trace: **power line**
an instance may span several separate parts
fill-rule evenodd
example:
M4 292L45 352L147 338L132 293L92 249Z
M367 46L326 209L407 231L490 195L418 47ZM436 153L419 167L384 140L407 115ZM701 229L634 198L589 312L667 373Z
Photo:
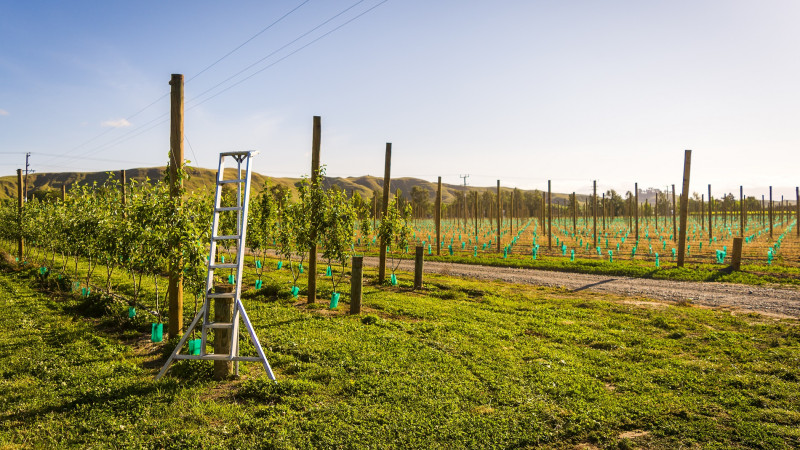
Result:
M244 46L274 26L309 2L311 0L306 0L282 16L236 47L214 62L200 71L192 77L186 80L187 83L193 80Z
M380 6L389 0L382 0L382 1L331 30L295 50L257 71L200 102L187 109L192 109L210 100L262 72L270 68L286 59L304 49L324 38Z
M366 0L360 0L341 11L298 37L244 68L215 85L207 89L196 96L187 103L191 103L198 100L202 96L224 84L274 55L310 34L360 4Z

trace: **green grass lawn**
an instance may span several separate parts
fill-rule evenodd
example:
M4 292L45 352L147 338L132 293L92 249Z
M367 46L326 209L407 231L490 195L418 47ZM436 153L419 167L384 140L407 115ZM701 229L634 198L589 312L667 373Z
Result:
M95 297L83 300L72 294L61 297L41 292L33 270L17 272L0 272L0 448L84 447L185 448L282 448L343 447L406 448L573 447L582 443L602 447L790 448L800 446L800 329L796 320L777 319L591 293L428 276L424 292L410 290L411 275L401 273L398 287L376 287L369 269L364 294L364 315L347 316L348 298L343 293L338 310L327 310L324 303L301 305L288 294L288 272L272 272L262 291L248 291L244 301L279 380L273 385L257 364L243 364L241 380L210 382L211 362L180 361L160 382L153 379L170 345L148 343L149 325L141 318L128 322L122 305Z

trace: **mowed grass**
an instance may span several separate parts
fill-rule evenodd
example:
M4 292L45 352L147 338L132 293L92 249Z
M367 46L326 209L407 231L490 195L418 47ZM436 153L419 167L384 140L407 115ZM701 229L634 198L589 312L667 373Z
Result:
M0 446L11 448L71 447L84 448L308 448L317 447L436 448L542 447L569 448L582 444L600 447L790 448L800 446L800 329L796 320L778 319L582 292L429 276L424 292L411 291L409 274L400 274L398 287L377 287L369 279L364 291L364 315L347 316L348 300L344 293L337 311L325 309L327 302L307 306L287 295L288 272L272 272L264 290L248 292L244 301L279 380L274 385L257 364L243 364L241 380L210 382L210 362L177 363L162 381L152 380L171 344L147 343L149 324L123 319L123 306L100 299L54 298L37 291L33 271L0 273Z

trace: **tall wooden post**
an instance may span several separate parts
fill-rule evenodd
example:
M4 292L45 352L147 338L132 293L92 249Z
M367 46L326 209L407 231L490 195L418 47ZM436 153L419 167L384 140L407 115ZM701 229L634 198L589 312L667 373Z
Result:
M705 215L704 198L704 194L701 194L701 215L700 219L701 225L701 230L705 230Z
M435 219L436 241L436 252L437 256L440 255L441 247L441 222L442 206L441 199L442 201L441 186L441 176L438 176L437 189Z
M573 213L573 238L576 234L577 212L577 201L576 194L574 191L572 195Z
M475 237L479 236L478 235L478 226L479 206L478 207L479 198L478 191L475 191L475 219L474 217L475 223ZM477 239L475 244L476 246L477 244Z
M18 256L20 264L23 262L24 247L23 228L23 211L24 195L23 184L22 169L17 169L18 193L18 230L19 234L18 237Z
M548 248L552 248L552 201L551 184L551 180L548 180L548 185L547 208L547 226L548 244Z
M769 215L769 225L770 239L774 238L773 237L773 203L772 190L772 186L769 186L769 205L768 203L769 209L768 213Z
M596 249L598 240L597 233L597 206L596 183L596 179L593 182L593 245Z
M683 181L680 209L680 223L678 249L678 267L683 267L686 247L686 241L688 214L688 207L689 185L690 176L691 150L685 150L685 155Z
M388 209L390 189L391 148L392 144L391 143L386 143L385 158L385 167L383 187L383 216L386 216ZM384 282L386 274L386 248L389 243L382 238L380 242L379 259L379 268L378 283L381 284Z
M800 237L800 187L796 187L796 223L795 227L797 236Z
M182 166L184 161L184 76L180 74L173 74L170 81L171 91L171 122L170 145L170 164L169 169L170 183L170 195L177 204L181 203L183 181L179 174L179 170ZM168 291L169 303L169 314L168 331L170 337L180 336L183 332L183 274L181 260L172 260L170 265ZM178 249L174 249L174 254L180 254ZM239 245L245 244L241 241Z
M501 232L502 216L502 200L500 184L500 180L497 180L497 206L498 204L497 211L497 240L496 249L499 254L500 251Z
M315 303L316 299L317 263L317 233L316 233L319 223L313 222L311 224L309 255L308 286L308 298L307 302L310 304ZM321 139L321 116L313 116L312 132L311 171L311 187L313 191L320 188L318 183L320 163ZM317 217L317 213L313 201L311 207L311 216L313 221Z
M656 233L658 233L658 224L659 226L658 219L658 209L659 205L658 196L658 190L656 190L655 195L654 213L655 217L655 225Z
M510 196L510 207L508 217L509 215L510 231L510 237L514 238L513 237L514 223L514 190L512 190Z
M61 194L61 198L62 202L64 202L66 198L66 184L62 185Z
M638 190L638 183L635 183L634 203L633 207L635 216L635 244L638 248L639 236L639 213Z
M602 229L604 233L606 229L606 205L605 192L603 192L602 195L602 202L601 206L602 218Z
M672 236L673 234L673 242L678 242L678 233L676 219L677 210L676 197L675 186L676 185L672 184L672 194L673 206L672 211L673 231Z
M708 231L709 243L713 238L713 222L712 224L713 216L713 198L711 192L711 186L709 183L708 188Z
M350 301L350 314L360 314L362 301L362 289L363 267L363 256L352 256L352 263Z
M746 205L744 200L743 191L743 186L740 185L740 236L745 236L746 218Z

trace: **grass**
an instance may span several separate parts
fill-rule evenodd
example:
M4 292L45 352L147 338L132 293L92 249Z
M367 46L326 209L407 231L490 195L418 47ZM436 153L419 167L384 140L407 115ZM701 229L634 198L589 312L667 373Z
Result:
M288 272L272 272L262 291L248 291L244 301L280 383L272 384L256 364L243 364L241 380L209 382L210 363L182 361L161 382L152 380L171 344L149 344L147 324L120 319L124 307L96 296L88 300L40 292L33 270L0 273L0 447L263 448L362 447L388 448L521 447L571 448L582 443L602 447L790 448L800 446L800 329L796 320L782 320L598 294L428 276L423 292L410 290L410 275L401 273L398 287L380 287L368 282L364 289L364 315L345 315L349 298L343 294L337 311L296 302L286 291Z

